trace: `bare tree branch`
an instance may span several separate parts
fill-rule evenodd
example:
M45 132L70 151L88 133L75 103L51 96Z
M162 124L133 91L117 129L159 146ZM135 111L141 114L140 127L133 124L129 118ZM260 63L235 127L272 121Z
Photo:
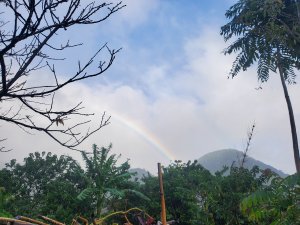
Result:
M6 150L4 146L0 146L0 152L9 152L13 150L11 149ZM7 140L5 139L0 139L0 143L4 142L5 141Z
M102 75L113 63L116 55L121 49L114 50L108 47L107 43L102 45L85 63L78 62L78 69L66 79L65 73L62 77L57 71L56 61L65 59L55 53L71 48L76 48L84 43L71 44L69 40L63 43L55 44L50 40L73 26L98 24L106 20L113 14L125 6L122 2L116 3L98 3L98 1L78 0L0 0L1 12L4 15L0 25L0 120L14 124L26 131L34 130L43 132L60 144L70 149L77 150L77 146L87 139L92 134L109 124L110 117L103 113L100 119L100 124L94 128L90 128L91 119L84 119L95 114L82 112L83 108L81 102L73 107L59 110L55 109L56 102L55 93L71 83ZM42 73L46 71L51 73L54 81L44 84L37 82L27 82L34 73ZM99 60L103 55L108 56L105 60ZM82 129L87 126L85 133ZM4 150L0 146L0 151Z

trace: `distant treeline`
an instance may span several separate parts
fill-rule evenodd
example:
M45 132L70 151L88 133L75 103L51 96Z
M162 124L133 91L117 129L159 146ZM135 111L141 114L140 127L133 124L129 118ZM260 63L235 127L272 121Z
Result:
M92 154L83 153L82 157L86 165L84 169L70 156L58 156L49 152L32 153L21 163L11 159L0 171L0 216L13 217L20 215L36 218L41 214L63 222L69 224L75 216L79 215L88 218L91 223L94 218L99 218L116 211L129 209L133 207L138 207L147 212L155 219L160 219L160 199L158 178L149 174L140 180L134 179L134 174L129 172L130 166L128 161L122 163L118 162L119 156L111 153L111 145L107 148L99 148L94 144ZM251 170L240 167L225 168L213 174L200 165L196 161L184 163L176 161L163 169L164 186L168 219L173 219L182 225L221 224L299 224L300 216L300 181L299 176L293 175L286 178L281 178L270 170L261 170L255 166ZM117 216L109 220L108 223L114 222L125 223L123 216ZM139 224L134 215L129 215L129 220L135 224Z

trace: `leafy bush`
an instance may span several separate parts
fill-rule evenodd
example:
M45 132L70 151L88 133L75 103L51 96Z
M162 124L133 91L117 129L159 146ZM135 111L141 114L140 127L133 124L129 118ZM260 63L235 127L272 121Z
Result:
M277 176L272 180L271 185L263 189L257 191L253 193L244 199L241 203L241 207L243 214L247 216L250 220L258 223L263 225L266 224L278 225L277 224L283 225L296 224L300 224L300 175L295 174L287 177L283 179Z

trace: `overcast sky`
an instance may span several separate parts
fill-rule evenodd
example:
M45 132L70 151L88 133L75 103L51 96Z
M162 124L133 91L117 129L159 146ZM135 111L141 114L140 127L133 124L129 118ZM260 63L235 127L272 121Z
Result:
M268 83L264 84L261 89L257 90L260 85L257 81L256 67L241 73L234 79L226 79L235 56L223 56L222 51L227 45L219 34L221 26L227 23L223 13L236 1L230 0L208 0L198 1L170 0L128 0L123 2L128 5L108 20L98 25L87 27L79 27L60 34L59 38L76 42L85 42L84 46L71 53L66 53L68 57L75 60L92 55L93 51L106 42L113 48L122 48L111 68L102 76L83 83L76 83L65 88L59 95L59 105L63 106L83 101L87 111L94 112L100 117L103 111L112 116L111 124L88 139L81 147L89 151L94 142L99 146L107 146L112 142L114 154L122 154L122 160L129 158L132 167L144 168L154 172L158 161L166 165L175 159L194 160L211 151L228 148L245 150L247 133L255 120L256 125L249 155L288 173L295 172L288 114L278 74L272 74ZM30 135L9 124L1 123L1 135L9 139L4 143L13 151L1 154L1 165L14 157L21 161L29 152L40 151L50 151L59 154L68 154L79 160L80 154L63 148L47 137L37 133ZM299 85L289 86L290 96L293 104L297 127L300 128L300 103L296 100L300 93ZM64 63L60 69L64 72L71 71L72 64Z

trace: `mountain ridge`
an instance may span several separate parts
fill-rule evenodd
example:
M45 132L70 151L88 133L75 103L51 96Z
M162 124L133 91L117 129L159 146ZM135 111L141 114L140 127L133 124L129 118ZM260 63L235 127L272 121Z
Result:
M206 154L197 159L197 162L202 165L205 169L209 170L211 174L213 174L218 171L220 171L225 167L223 166L231 167L232 165L236 166L240 166L240 162L243 156L243 152L235 149L220 149L222 150L217 150ZM261 169L269 169L276 173L281 177L285 177L289 175L278 169L259 160L257 160L247 155L244 165L244 167L248 169L252 169L256 165ZM132 177L132 181L136 179L140 182L143 176L147 176L151 173L145 169L139 168L131 168L129 171L137 174Z
M239 166L243 156L243 152L235 149L222 149L220 150L214 151L206 154L201 157L197 160L199 164L201 164L204 168L208 169L213 175L216 171L220 171L225 166L231 167L232 165ZM278 174L279 176L284 177L288 176L289 175L280 170L272 166L255 159L249 156L247 156L244 165L244 167L250 169L254 166L256 165L261 169L270 169L274 172Z

